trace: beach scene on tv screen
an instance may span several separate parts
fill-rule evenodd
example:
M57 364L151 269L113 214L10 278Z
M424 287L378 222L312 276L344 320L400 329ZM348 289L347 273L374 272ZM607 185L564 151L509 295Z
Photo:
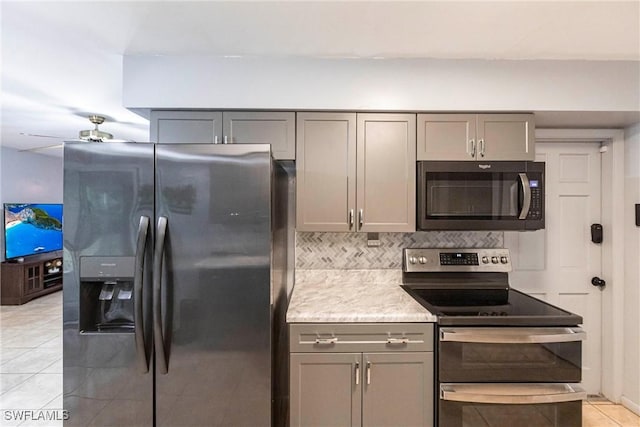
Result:
M62 249L62 204L5 204L4 216L5 220L5 257L9 259L54 251Z

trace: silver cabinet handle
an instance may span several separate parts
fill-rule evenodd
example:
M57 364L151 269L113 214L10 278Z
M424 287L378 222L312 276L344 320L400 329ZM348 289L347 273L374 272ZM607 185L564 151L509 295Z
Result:
M229 143L229 139L227 135L225 135L223 140L223 144L227 144Z
M354 209L350 209L349 212L349 229L352 229L354 224Z
M496 384L482 384L446 383L440 385L440 399L448 401L496 404L540 404L577 401L586 399L587 395L585 391L575 384L538 384L534 383Z
M154 254L153 283L153 307L154 329L154 337L155 351L160 373L167 374L168 368L165 351L165 346L162 328L161 299L162 275L162 266L164 255L164 248L168 221L167 217L161 216L158 219L156 240L156 246Z
M560 343L567 342L582 341L586 339L586 333L580 328L574 328L444 328L440 329L440 342L486 343L493 344L552 343Z
M215 135L214 138L214 144L219 144L219 139L218 135Z
M147 239L148 231L150 220L149 216L141 216L139 223L136 248L134 275L134 308L135 326L134 324L136 352L139 368L142 373L147 373L149 370L146 349L146 343L144 334L143 305L144 262L146 257Z
M369 361L367 361L366 368L366 375L367 379L366 380L366 384L369 385L371 384L371 362Z
M468 145L468 152L470 155L470 157L475 158L476 154L476 144L475 139L470 139Z
M478 140L479 148L479 153L481 157L484 157L485 155L485 142L483 138L482 138Z
M363 209L360 209L359 212L359 229L361 229L363 225L364 217Z
M358 385L359 385L360 379L360 364L361 363L357 362L355 364L355 384Z
M518 173L521 183L522 187L524 196L523 205L519 217L520 220L524 220L527 217L530 207L532 196L529 179L525 173Z
M402 345L409 344L409 339L404 337L402 338L393 338L389 337L388 339L387 337L387 344L394 345Z
M315 343L315 344L320 345L330 345L337 344L338 340L338 338L337 337L334 337L330 338L316 338Z

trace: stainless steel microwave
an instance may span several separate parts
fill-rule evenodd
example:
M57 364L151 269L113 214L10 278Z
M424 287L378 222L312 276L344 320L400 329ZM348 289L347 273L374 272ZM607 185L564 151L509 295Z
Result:
M463 161L423 161L418 163L417 226L419 230L536 230L545 228L545 163L524 161L473 162Z

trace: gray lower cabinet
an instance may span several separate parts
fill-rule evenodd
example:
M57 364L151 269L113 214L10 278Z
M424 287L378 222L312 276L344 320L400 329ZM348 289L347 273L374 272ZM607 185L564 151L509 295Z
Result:
M150 135L152 141L160 143L246 143L271 143L274 160L295 160L295 112L207 111L185 111L155 110L151 112Z
M290 426L360 426L362 418L361 408L362 390L360 377L359 368L362 364L362 355L358 353L303 353L299 354L291 354L290 360L291 384L290 392L291 400Z
M533 114L417 114L417 160L475 161L528 160L535 160L534 146L535 140L535 123Z
M432 324L295 324L291 326L290 383L290 423L292 427L317 426L433 426L433 392L434 388L433 329Z
M416 114L357 113L297 113L296 162L296 227L298 231L350 232L415 232Z

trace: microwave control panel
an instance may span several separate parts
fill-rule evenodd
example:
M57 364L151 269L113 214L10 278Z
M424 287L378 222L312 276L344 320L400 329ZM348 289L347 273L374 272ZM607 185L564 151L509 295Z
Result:
M531 179L529 185L530 183L531 197L531 204L527 215L527 219L537 220L542 219L542 191L541 187L542 183L538 180Z

